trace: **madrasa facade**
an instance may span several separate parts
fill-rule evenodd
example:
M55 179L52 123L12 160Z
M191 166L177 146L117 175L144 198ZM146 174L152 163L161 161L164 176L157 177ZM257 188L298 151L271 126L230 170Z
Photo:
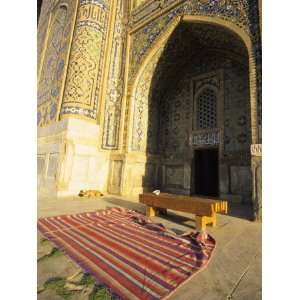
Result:
M261 110L261 2L254 0L38 0L37 72L37 117L38 133L37 170L39 194L60 197L77 195L80 190L91 189L106 193L135 198L141 192L157 190L178 194L221 197L229 201L252 204L254 220L261 220L262 188L261 163L262 159Z

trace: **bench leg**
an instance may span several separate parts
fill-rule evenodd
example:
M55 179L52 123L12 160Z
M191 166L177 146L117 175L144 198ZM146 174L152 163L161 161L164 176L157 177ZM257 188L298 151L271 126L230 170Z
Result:
M196 214L195 218L196 226L196 230L206 230L206 225L210 224L213 226L211 227L216 227L216 213L214 213L211 217L207 216L197 216Z
M211 221L212 227L216 227L216 213L213 213L212 218L211 216Z
M228 205L226 201L225 206L225 214L228 214Z
M195 218L196 228L197 231L205 231L206 229L207 219L206 221L206 216L197 216L196 214Z
M157 209L153 207L147 206L146 209L146 216L149 217L154 217L156 214Z

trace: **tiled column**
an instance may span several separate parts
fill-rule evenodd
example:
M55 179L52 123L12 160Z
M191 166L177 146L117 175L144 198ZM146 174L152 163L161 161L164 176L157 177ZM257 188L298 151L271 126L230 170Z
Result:
M96 122L98 109L101 84L103 74L104 56L106 44L109 13L109 0L80 0L77 16L76 24L72 44L68 69L60 116L61 118L72 117L91 120Z

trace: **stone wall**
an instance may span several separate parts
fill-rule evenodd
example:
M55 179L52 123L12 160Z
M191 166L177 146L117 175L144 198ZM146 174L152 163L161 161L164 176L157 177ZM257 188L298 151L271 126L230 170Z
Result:
M107 185L109 169L109 153L99 151L99 128L96 124L88 123L82 120L74 119L66 119L43 128L39 129L38 134L38 182L39 186L38 191L41 195L62 196L77 195L81 189L95 189L103 191L107 191Z
M105 94L103 80L108 71L103 67L110 64L105 55L105 51L110 51L107 40L109 28L118 33L124 26L120 22L123 17L123 9L122 0L117 2L105 0L68 0L50 1L44 0L42 8L38 28L38 189L39 193L53 196L76 195L82 189L95 189L107 192L110 160L110 153L101 149L101 128L99 124L99 116L104 114L100 111L102 100L101 94ZM112 65L114 79L119 80L123 75L115 65ZM121 65L123 48L112 47ZM115 34L116 42L120 41Z

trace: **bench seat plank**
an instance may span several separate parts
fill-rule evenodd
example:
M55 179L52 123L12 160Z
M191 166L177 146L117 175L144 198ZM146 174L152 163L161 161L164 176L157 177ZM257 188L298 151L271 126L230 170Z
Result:
M171 209L189 213L200 215L204 215L211 216L213 212L218 213L227 213L227 201L222 200L218 200L210 198L200 197L194 197L182 195L177 195L165 193L161 193L158 195L151 193L144 193L139 196L140 202L145 204L149 206L160 208Z
M158 195L151 193L145 193L139 195L139 201L147 206L147 216L151 217L155 215L158 209L170 209L194 214L197 216L195 217L197 231L200 229L205 230L206 224L212 224L212 226L216 226L216 213L223 213L227 214L228 210L227 201L211 197L199 197L194 196L178 195L166 193L161 193Z

